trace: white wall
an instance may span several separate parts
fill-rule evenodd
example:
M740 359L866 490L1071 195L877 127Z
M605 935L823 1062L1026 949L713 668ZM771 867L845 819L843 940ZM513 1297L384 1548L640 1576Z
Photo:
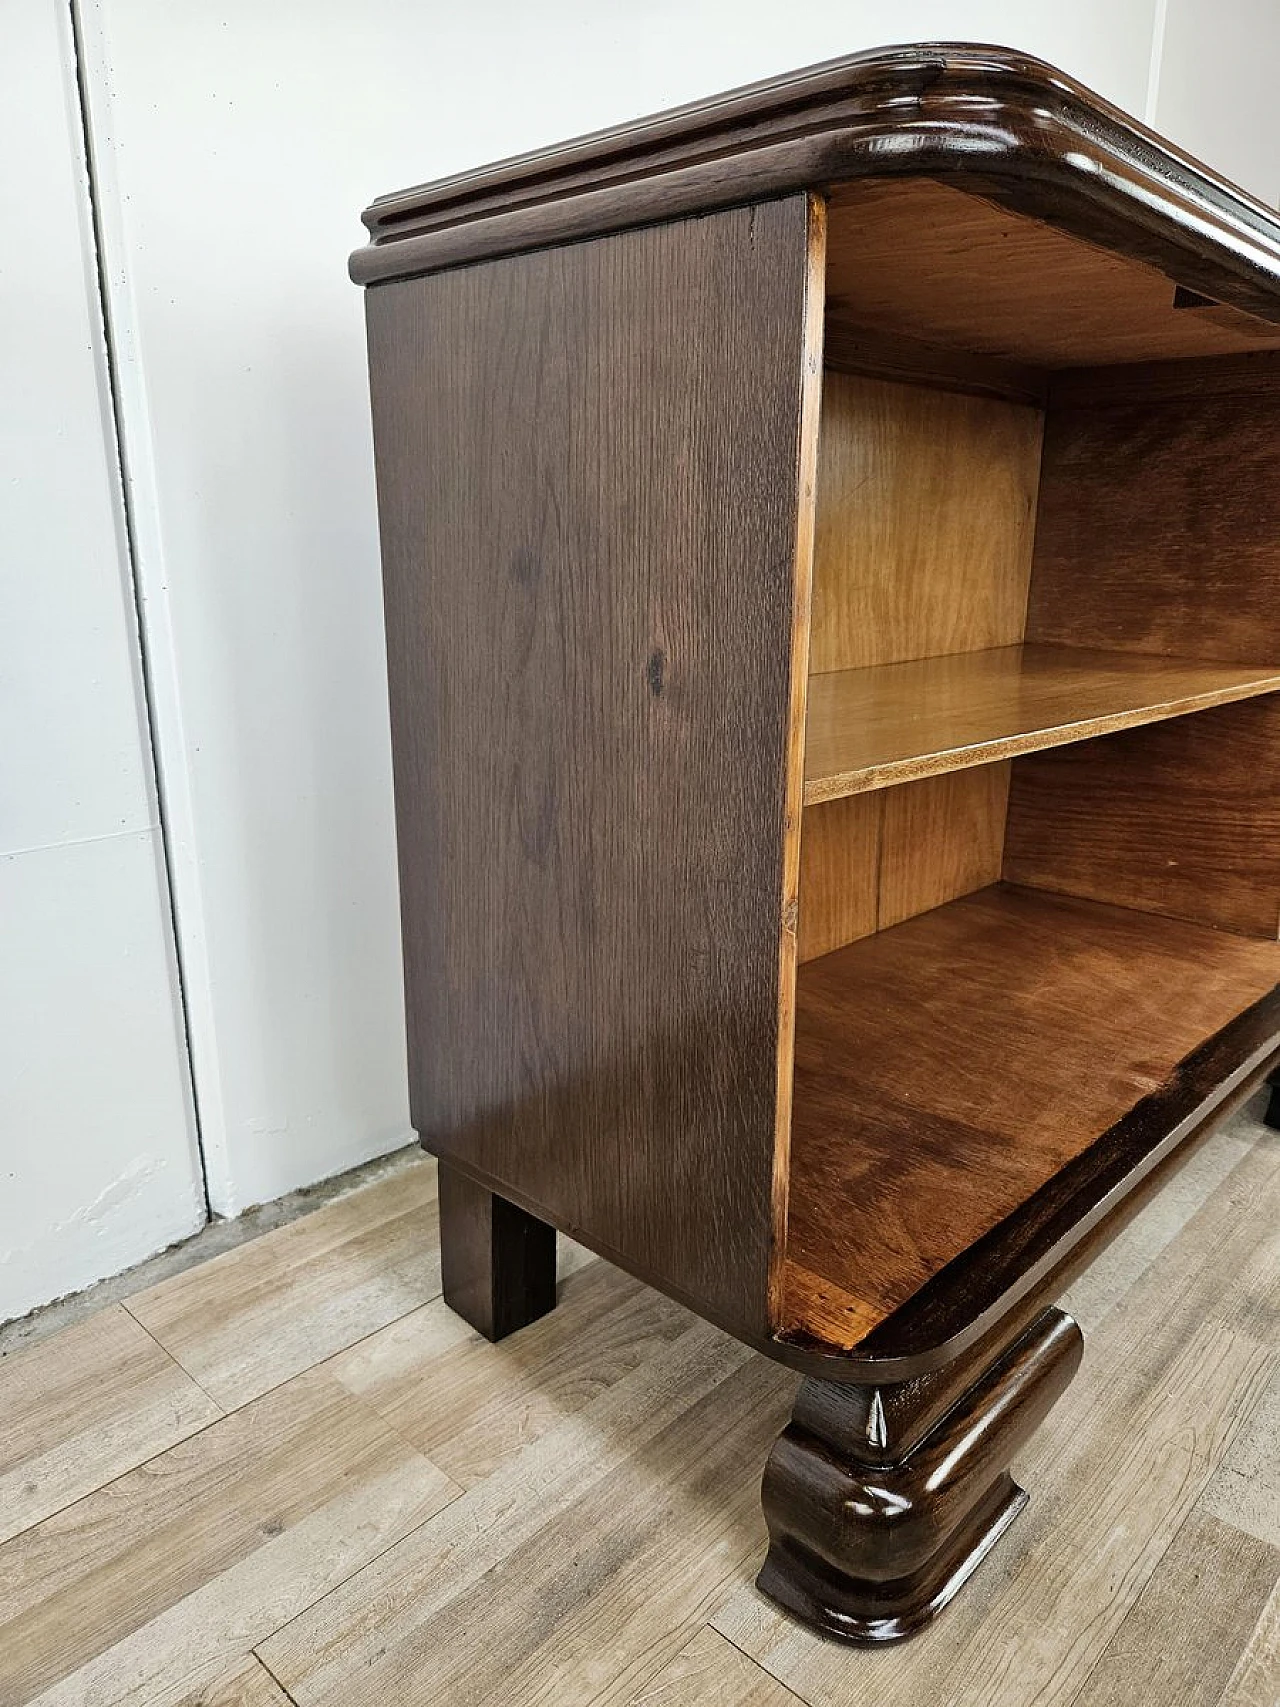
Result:
M360 293L345 278L346 253L361 240L358 211L373 195L862 46L922 38L992 39L1041 53L1275 199L1276 118L1267 88L1275 47L1271 0L955 0L777 5L775 0L662 0L616 8L580 0L459 6L408 0L212 0L198 8L151 0L78 0L112 323L195 1072L212 1205L227 1214L408 1140L381 615ZM59 991L74 989L103 1061L82 1079L68 1069L84 1052L31 1024L28 1120L41 1141L89 1121L97 1074L123 1072L112 1016L95 1032L93 1004L111 929L134 915L71 882L54 888L53 859L88 862L86 835L115 837L92 861L104 884L108 857L130 867L134 910L149 920L149 962L163 959L163 910L136 697L121 700L107 663L127 641L127 602L90 632L90 595L68 578L102 536L91 504L65 502L73 421L80 463L103 458L96 395L30 438L30 475L55 487L52 505L37 497L16 536L47 592L18 601L71 672L19 683L46 741L83 724L68 754L32 750L18 794L33 801L20 836L48 851L48 907L84 913L77 930L22 901L30 942L57 937ZM13 158L62 159L58 206L23 173L3 236L18 234L29 287L87 308L66 127L54 41L8 37L5 62L15 82ZM78 1210L132 1177L127 1158L179 1095L172 1017L148 976L130 999L166 1037L167 1062L127 1095L113 1089L102 1171L53 1181L27 1165L18 1196L47 1190ZM47 322L18 339L43 335L84 389L96 384L91 335ZM61 226L30 240L32 217ZM124 584L114 542L111 587ZM37 91L25 59L44 67Z
M137 638L106 400L102 341L66 18L41 0L8 0L0 67L0 451L0 916L0 1321L115 1271L199 1226L205 1212L195 1147L147 740L139 687Z
M1277 74L1280 70L1280 7L1275 0L1167 0L1167 14L1159 37L1149 123L1274 208L1280 201L1280 122L1276 92Z
M1008 37L1072 66L1118 100L1141 106L1147 93L1154 0L1089 0L1088 4L850 5L694 4L409 5L400 0L265 6L254 0L186 7L155 0L85 0L87 61L139 539L202 1127L214 1208L229 1213L408 1139L379 579L360 296L344 274L362 206L378 193L873 42L941 34Z

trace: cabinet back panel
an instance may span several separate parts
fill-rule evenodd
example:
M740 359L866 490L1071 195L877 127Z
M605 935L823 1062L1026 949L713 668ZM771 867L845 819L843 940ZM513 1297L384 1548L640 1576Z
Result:
M1280 935L1280 695L1272 695L1014 760L1003 874L1013 882L1272 939Z
M1245 664L1280 662L1280 355L1219 362L1188 363L1126 375L1070 376L1051 401L1046 427L1027 630L1027 640L1177 655Z
M1003 400L830 371L825 375L820 439L810 668L816 673L1014 644L1023 639L1043 417L1035 407Z
M780 1022L780 941L786 929L784 850L801 452L817 425L804 415L805 365L816 361L807 198L800 197L376 287L367 294L393 728L413 1121L429 1147L741 1332L765 1330Z

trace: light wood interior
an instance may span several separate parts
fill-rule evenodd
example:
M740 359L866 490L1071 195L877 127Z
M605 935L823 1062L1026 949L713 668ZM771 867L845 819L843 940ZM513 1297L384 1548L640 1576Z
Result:
M906 663L830 672L812 678L809 693L804 796L806 805L1073 742L1138 724L1154 722L1280 690L1280 668L1053 645L1026 644L933 657Z
M1280 938L1280 694L1036 755L1015 764L1002 874L1014 882L1213 925L1220 929L1273 940Z
M799 888L798 958L803 962L992 882L1002 873L1007 777L954 778L1007 760L1276 693L1280 685L1280 451L1272 424L1280 404L1280 357L1254 356L1248 366L1229 356L1230 382L1196 360L1183 387L1135 367L1136 393L1068 377L1060 407L1048 394L1044 406L909 380L827 371L820 424ZM1216 922L1213 905L1189 912L1185 898L1168 910ZM1027 831L1022 830L1015 875L1029 876ZM1232 825L1262 827L1256 810L1229 812ZM886 800L857 809L844 798L887 791ZM1229 921L1247 913L1238 900L1219 911ZM1070 757L1035 774L1065 776ZM1232 479L1232 443L1248 478ZM1185 737L1175 730L1158 750L1177 749ZM1210 506L1199 501L1208 475L1215 495ZM1257 921L1271 904L1264 898L1247 915Z
M823 393L819 453L810 670L814 674L1004 646L1022 640L1025 626L1043 421L1041 410L1000 400L828 371Z
M1280 330L1230 309L1174 306L1175 280L946 187L920 182L842 188L829 200L825 377L820 429L800 864L794 1089L781 1326L847 1349L1104 1135L1208 1039L1280 982L1280 361Z
M999 879L1001 870L1009 781L1008 764L988 764L870 793L853 795L805 811L801 852L799 955L803 963Z
M821 413L800 878L799 957L804 962L999 878L1008 782L1006 769L990 766L961 775L959 764L926 764L873 778L877 754L917 743L915 682L948 670L958 657L988 658L1020 643L1025 626L1043 423L1042 409L1005 399L827 371ZM859 792L913 776L924 779L858 803ZM871 706L887 685L888 701L877 719ZM902 678L909 691L895 696L892 685Z
M891 337L905 337L917 358L920 344L946 352L954 364L980 356L1016 367L1003 377L1010 392L1030 384L1027 368L1051 369L1183 358L1280 347L1280 328L1225 306L1175 307L1176 282L1149 265L1116 255L1034 220L928 179L862 180L836 189L830 197L826 279L829 326L835 326L837 358L863 330L886 351ZM888 356L874 367L885 372Z

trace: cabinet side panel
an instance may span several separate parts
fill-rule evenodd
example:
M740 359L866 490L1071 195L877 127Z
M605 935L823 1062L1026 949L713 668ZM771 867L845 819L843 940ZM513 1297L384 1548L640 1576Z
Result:
M765 1328L777 1083L784 821L805 342L807 203L800 197L373 288L367 302L386 599L413 1115L423 1141L538 1213L726 1323L753 1333Z
M824 380L815 548L811 669L819 673L1015 644L1023 640L1043 418L1039 410L1023 404L829 371Z

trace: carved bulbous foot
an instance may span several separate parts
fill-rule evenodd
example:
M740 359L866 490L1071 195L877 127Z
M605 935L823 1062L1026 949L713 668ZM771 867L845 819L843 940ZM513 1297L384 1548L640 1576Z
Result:
M1060 1310L1049 1309L985 1363L961 1360L919 1380L883 1387L861 1387L809 1380L802 1383L791 1422L773 1448L764 1473L763 1502L771 1543L757 1586L789 1612L825 1634L864 1645L899 1640L921 1627L952 1599L1024 1505L1028 1497L1009 1475L1008 1465L1068 1385L1080 1361L1084 1341L1075 1322Z

